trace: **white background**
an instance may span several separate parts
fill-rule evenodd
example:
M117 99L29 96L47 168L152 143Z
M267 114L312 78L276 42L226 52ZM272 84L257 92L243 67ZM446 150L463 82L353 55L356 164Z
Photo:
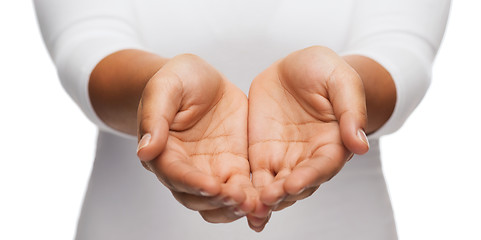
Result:
M42 43L31 2L23 0L0 1L0 239L72 239L84 192L94 155L96 131L61 88L54 68ZM454 0L445 38L437 58L433 72L433 82L424 100L401 130L383 139L382 146L385 172L393 203L400 239L481 239L481 126L481 13L481 0Z

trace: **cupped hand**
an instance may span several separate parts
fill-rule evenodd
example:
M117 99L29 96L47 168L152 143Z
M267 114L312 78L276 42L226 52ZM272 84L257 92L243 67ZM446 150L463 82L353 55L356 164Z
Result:
M257 197L257 193L250 180L250 170L247 158L247 97L214 68L197 56L185 54L171 59L150 79L145 88L138 109L138 126L139 146L137 154L146 168L154 173L163 184L170 189L175 199L188 208L199 212L206 221L215 223L234 221L254 209Z
M280 210L293 204L298 200L308 197L323 183L329 180L338 173L353 153L362 154L368 151L369 146L363 129L366 125L366 111L364 91L361 79L357 73L333 51L324 47L311 47L293 53L276 62L255 78L251 86L249 96L249 116L248 121L249 159L251 167L253 184L260 193L255 211L248 215L249 226L258 232L263 229L269 218L272 210Z

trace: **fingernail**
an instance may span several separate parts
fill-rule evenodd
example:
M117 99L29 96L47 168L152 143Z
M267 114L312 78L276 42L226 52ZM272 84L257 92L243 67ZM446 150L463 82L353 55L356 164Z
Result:
M151 139L151 134L149 133L145 134L144 134L138 144L137 151L138 152L149 144Z
M205 197L213 196L214 195L210 194L209 193L202 190L198 191L201 193L199 194Z
M280 198L273 203L274 207L275 206L279 204L283 201L283 197Z
M303 188L294 195L299 195L300 194L304 191L305 191L306 188Z
M238 203L233 199L231 197L227 197L223 199L224 206L225 205L230 206L235 205Z
M354 154L355 153L351 153L347 160L348 161L349 161L353 158Z
M363 131L365 130L359 129L357 133L357 134L361 141L363 141L368 147L369 149L369 142L365 132Z
M246 215L246 212L245 212L238 207L235 207L233 211L236 216L242 217Z

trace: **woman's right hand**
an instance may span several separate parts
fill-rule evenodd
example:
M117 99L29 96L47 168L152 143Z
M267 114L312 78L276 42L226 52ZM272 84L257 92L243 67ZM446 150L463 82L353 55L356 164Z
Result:
M176 199L187 208L198 211L206 221L216 223L233 221L252 211L256 204L257 194L250 180L250 169L247 157L247 98L243 92L231 83L213 67L199 57L184 53L169 60L146 84L138 107L137 118L139 145L137 153L145 168L154 173L163 184L170 189Z

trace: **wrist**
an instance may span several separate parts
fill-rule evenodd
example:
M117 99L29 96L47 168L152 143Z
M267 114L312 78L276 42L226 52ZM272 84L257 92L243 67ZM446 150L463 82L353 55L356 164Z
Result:
M365 92L368 120L368 127L365 129L368 134L373 133L384 125L393 113L396 102L396 88L393 80L389 72L381 65L372 59L358 55L347 55L342 58L358 73L362 80Z
M128 49L113 53L100 61L91 73L89 84L89 94L92 105L96 113L103 122L115 129L132 135L136 135L136 113L139 101L143 90L149 79L169 60L151 53L139 50L132 49Z

